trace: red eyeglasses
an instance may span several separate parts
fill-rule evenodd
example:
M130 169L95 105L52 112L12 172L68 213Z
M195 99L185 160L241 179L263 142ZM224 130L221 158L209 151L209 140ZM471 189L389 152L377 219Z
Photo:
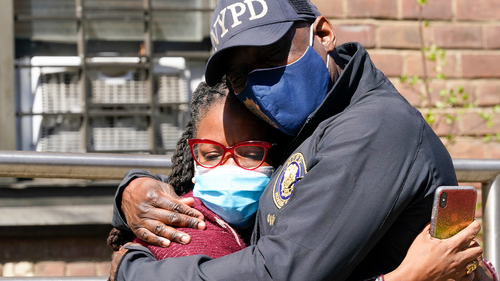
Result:
M255 169L261 166L266 158L268 151L273 145L271 143L263 141L247 141L238 143L230 147L226 147L218 142L206 139L188 139L188 145L190 146L192 155L197 164L206 168L213 168L221 164L225 154L229 152L235 161L237 165L244 169L251 170Z

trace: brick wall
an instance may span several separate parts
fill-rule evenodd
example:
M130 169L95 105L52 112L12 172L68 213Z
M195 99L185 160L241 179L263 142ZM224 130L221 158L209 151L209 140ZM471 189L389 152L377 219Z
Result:
M23 261L21 262L11 262L0 265L0 276L8 277L29 276L109 276L110 266L110 261L98 262L76 262L54 261L31 262Z
M423 29L423 36L420 36L419 7L415 0L312 0L326 17L330 19L336 31L339 43L358 41L368 50L376 66L386 74L400 91L411 103L425 114L427 105L433 105L439 98L440 89L451 89L459 85L470 94L475 106L471 113L467 113L451 127L438 118L434 127L439 136L443 137L450 133L458 134L455 144L446 144L453 158L500 158L500 144L496 142L483 142L485 135L500 132L500 116L496 114L493 128L489 128L474 111L492 112L494 105L500 104L500 2L496 0L428 0L422 11L423 19L429 22ZM446 64L443 69L446 79L432 81L429 87L433 89L430 100L426 102L420 98L417 87L411 88L398 80L401 75L424 75L422 57L420 50L422 45L429 46L433 44L446 51ZM427 61L428 74L435 77L435 63Z
M0 276L8 277L21 276L109 276L110 260L112 251L106 244L107 233L111 227L100 227L107 230L107 232L101 231L98 233L85 234L77 235L64 233L64 229L56 229L49 233L39 234L43 232L43 226L37 227L31 227L26 231L22 229L13 235L7 235L0 233Z
M425 115L429 107L435 105L439 98L440 89L455 89L459 85L471 96L474 106L451 126L446 124L443 118L437 118L433 128L442 139L453 158L500 158L500 143L495 141L484 142L485 135L500 133L500 114L494 114L494 124L490 128L475 112L493 112L493 106L500 104L500 0L428 0L421 12L416 0L312 0L324 16L330 19L335 29L339 44L351 41L360 42L368 51L376 66L388 76L396 87L408 101ZM435 79L429 82L429 87L433 89L429 99L422 99L418 93L423 87L422 82L413 87L399 81L401 76L424 76L424 65L422 58L421 47L432 45L444 49L446 65L442 69L446 79L441 80ZM480 183L461 183L461 185L474 185L478 190L478 207L476 216L480 222L482 216ZM436 63L426 60L426 68L429 77L436 77ZM447 143L445 136L449 134L458 135L454 143ZM421 23L419 17L427 23L420 34ZM447 109L447 113L454 113L459 109Z

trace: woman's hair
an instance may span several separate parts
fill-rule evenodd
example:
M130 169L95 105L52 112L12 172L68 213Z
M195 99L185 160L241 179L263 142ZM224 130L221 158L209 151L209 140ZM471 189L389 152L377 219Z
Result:
M193 93L190 109L190 118L182 135L178 142L172 158L172 171L168 178L167 182L172 186L178 195L182 195L192 190L194 185L192 181L194 174L194 165L190 149L187 143L187 140L196 136L197 127L199 122L213 105L225 100L224 98L229 96L229 91L224 77L222 81L213 87L209 87L205 82L201 82ZM135 236L132 231L121 230L113 228L109 234L107 239L107 243L114 251L118 251L124 244L133 240Z
M194 174L194 163L187 140L193 138L195 138L198 124L199 122L213 105L224 100L224 98L228 96L229 90L226 84L226 80L224 77L223 80L213 87L209 87L205 82L201 82L193 93L190 109L190 118L182 135L178 141L176 148L172 157L172 171L168 178L167 183L171 185L178 195L182 195L192 190L194 185L192 181Z
M187 143L187 139L195 138L199 122L215 104L224 102L227 99L234 99L235 102L238 102L235 96L227 83L224 76L222 81L213 87L209 87L205 82L200 83L193 93L190 108L190 118L186 125L185 130L178 141L172 159L172 171L167 180L167 183L170 184L178 195L183 195L193 189L194 185L192 181L194 174L194 163L189 146ZM114 251L118 251L122 245L134 239L134 234L130 231L113 228L108 236L107 243ZM286 138L286 136L276 129L272 131L276 134L275 138Z

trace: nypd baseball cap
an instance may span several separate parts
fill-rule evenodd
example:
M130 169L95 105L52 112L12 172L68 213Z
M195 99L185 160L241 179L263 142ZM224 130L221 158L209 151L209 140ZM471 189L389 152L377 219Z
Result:
M227 57L224 56L228 49L239 46L266 46L274 43L283 37L291 27L295 21L304 21L313 22L320 14L315 6L308 0L219 0L213 15L210 28L210 35L214 52L207 62L205 72L205 76L207 84L212 86L218 83L226 71L227 65Z

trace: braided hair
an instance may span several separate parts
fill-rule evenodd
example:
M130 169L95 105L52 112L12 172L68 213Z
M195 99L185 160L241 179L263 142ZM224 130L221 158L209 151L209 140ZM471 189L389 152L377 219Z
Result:
M171 185L178 195L182 195L192 190L194 186L192 179L194 175L194 165L193 160L187 140L196 136L197 127L199 122L213 105L217 104L224 101L226 97L230 97L225 77L222 81L213 87L209 87L205 82L201 82L193 93L190 109L190 118L182 135L178 141L172 159L172 171L168 178L167 183ZM133 240L136 236L130 231L113 228L109 234L107 239L107 243L114 251L118 251L124 244Z
M194 186L192 179L194 175L194 164L189 145L187 143L187 139L195 138L198 124L199 122L213 105L223 101L225 97L228 97L229 90L226 83L226 79L224 77L223 80L213 87L209 87L205 82L201 82L193 93L190 108L191 112L189 121L187 122L185 130L178 141L176 148L172 157L172 171L168 178L167 183L173 187L177 194L182 195L192 190Z

